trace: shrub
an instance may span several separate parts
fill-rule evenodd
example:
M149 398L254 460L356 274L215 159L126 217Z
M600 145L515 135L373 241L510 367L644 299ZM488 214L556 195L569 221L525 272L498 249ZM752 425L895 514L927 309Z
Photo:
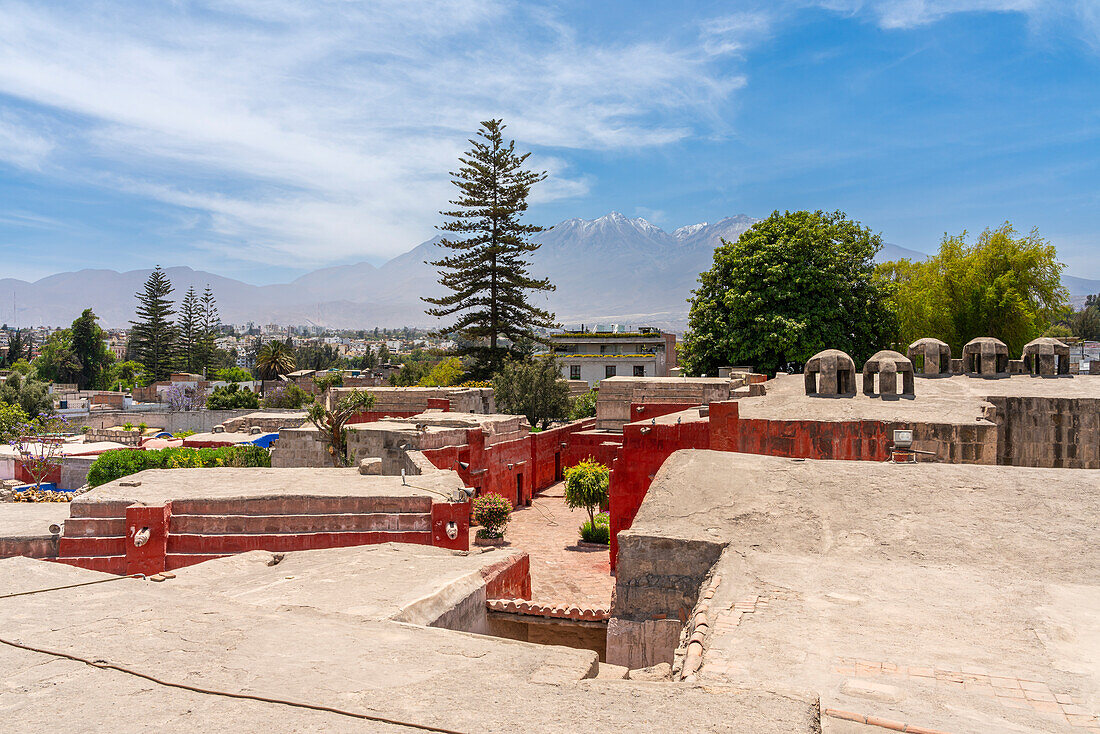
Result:
M132 422L127 422L122 425L122 428L129 431L129 430L133 430L135 426Z
M598 391L593 389L574 399L572 403L569 416L570 420L578 420L596 415L596 407L598 395Z
M148 424L144 422L142 422L138 424L137 428L143 433L148 430Z
M609 544L610 539L609 518L608 513L600 513L595 516L594 521L587 521L580 526L580 536L585 542L596 543L605 545Z
M509 501L499 494L488 493L473 499L474 520L483 527L477 531L477 538L502 538L512 509Z
M583 508L589 513L589 523L595 525L596 509L607 502L609 485L609 469L591 458L565 470L565 504L572 509Z
M263 406L267 408L296 409L311 401L311 396L294 383L284 386L280 385L274 388L264 397Z
M247 388L241 389L237 382L215 388L206 401L207 408L213 410L238 409L258 409L260 405L258 396Z
M170 448L158 450L129 449L105 452L93 462L88 475L88 485L95 487L117 479L149 469L204 468L225 466L230 467L271 467L270 452L266 449L251 445L239 445L226 447L197 449L191 448Z

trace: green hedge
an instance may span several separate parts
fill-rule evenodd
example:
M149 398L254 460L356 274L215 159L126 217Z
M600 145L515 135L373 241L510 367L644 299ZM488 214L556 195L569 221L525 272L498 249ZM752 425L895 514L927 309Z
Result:
M585 521L580 528L581 539L587 542L607 545L610 542L609 513L600 513L595 516L595 523Z
M126 449L106 452L98 456L89 470L88 483L92 488L147 469L199 468L212 467L271 467L270 453L267 449L251 445L238 445L218 448L170 448L155 450Z

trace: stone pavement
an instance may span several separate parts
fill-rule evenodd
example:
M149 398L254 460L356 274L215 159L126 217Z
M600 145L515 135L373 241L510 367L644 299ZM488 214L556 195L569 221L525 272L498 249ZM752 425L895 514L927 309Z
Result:
M557 483L537 494L530 507L520 507L513 511L506 532L509 549L526 551L530 554L533 600L545 603L575 605L579 607L609 607L615 578L610 575L609 550L579 546L579 527L588 517L583 510L570 511L564 502L564 483ZM476 530L475 526L471 531L471 546Z

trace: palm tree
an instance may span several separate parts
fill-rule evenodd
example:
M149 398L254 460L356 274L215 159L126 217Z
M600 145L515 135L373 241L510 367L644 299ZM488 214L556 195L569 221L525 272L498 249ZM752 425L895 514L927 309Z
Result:
M276 340L262 345L257 354L255 365L255 369L258 377L263 380L276 380L280 374L285 375L292 371L296 365L293 351L286 343Z

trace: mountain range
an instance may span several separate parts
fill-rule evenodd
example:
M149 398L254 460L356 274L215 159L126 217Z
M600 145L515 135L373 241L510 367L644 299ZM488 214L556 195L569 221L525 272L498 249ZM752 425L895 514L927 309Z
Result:
M554 312L559 322L568 325L599 322L657 326L678 330L686 323L688 299L699 273L710 267L714 249L722 239L733 241L758 220L743 214L715 222L690 225L668 232L644 220L614 212L594 220L569 219L535 236L542 247L530 257L532 276L549 278L558 289L538 303ZM192 285L199 293L208 284L215 293L223 321L230 323L314 324L334 328L432 326L435 320L425 315L421 297L441 294L436 269L425 263L443 255L436 237L377 267L366 262L319 269L284 284L260 286L188 267L166 267L178 300ZM124 327L133 316L136 294L150 273L148 269L123 272L87 269L48 276L32 283L10 278L0 279L0 321L20 325L68 325L85 307L92 307L105 327ZM1062 279L1077 304L1088 294L1100 292L1100 281L1066 276ZM925 259L927 254L886 243L877 259Z

